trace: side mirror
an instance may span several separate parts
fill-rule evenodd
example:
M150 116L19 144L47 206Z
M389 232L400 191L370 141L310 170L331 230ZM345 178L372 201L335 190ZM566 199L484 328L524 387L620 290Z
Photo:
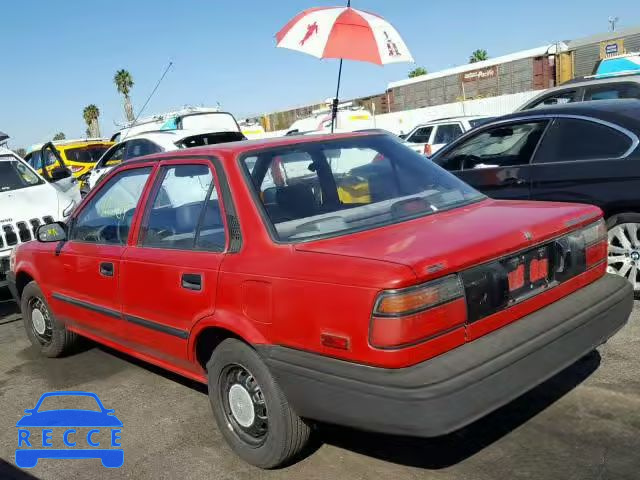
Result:
M57 167L50 172L51 180L52 182L56 182L62 180L71 176L71 171L66 168L61 167Z
M57 222L49 224L43 225L39 227L36 233L37 241L45 243L58 242L63 241L67 239L67 232L66 225L61 222Z

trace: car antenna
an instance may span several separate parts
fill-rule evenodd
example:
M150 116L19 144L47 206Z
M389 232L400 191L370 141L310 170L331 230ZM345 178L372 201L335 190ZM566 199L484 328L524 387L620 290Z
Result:
M155 93L171 67L172 67L173 63L174 62L170 61L166 68L153 89L147 98L145 102L135 118L133 122L130 126L131 127L137 124L137 122L150 100ZM129 133L130 129L129 128L127 132L124 136L120 141L121 142L125 140Z

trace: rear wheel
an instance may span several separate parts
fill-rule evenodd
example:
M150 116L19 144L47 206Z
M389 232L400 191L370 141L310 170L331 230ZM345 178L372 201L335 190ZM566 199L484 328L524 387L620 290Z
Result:
M611 217L607 220L608 236L608 261L607 272L619 275L627 279L633 286L636 296L640 294L640 214L634 213L623 213Z
M246 344L236 339L227 339L215 349L207 366L210 399L215 419L222 434L235 453L245 461L260 468L274 468L286 465L296 458L308 442L310 435L310 427L292 411L285 397L264 363L256 352Z
M25 329L28 337L34 347L38 349L40 353L48 357L57 357L69 352L77 344L78 338L77 334L69 331L60 323L56 320L48 305L42 292L36 282L32 281L24 288L21 298L21 307Z

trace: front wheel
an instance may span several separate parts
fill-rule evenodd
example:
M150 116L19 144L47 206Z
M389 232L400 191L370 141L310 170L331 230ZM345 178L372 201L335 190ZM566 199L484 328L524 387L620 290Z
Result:
M284 466L296 458L307 444L310 437L310 428L292 409L284 395L260 357L251 347L236 339L226 339L215 349L207 365L208 375L209 396L213 412L220 431L236 454L245 461L255 466L266 469Z
M21 308L25 329L28 337L34 347L39 350L42 355L49 357L59 357L69 352L78 343L78 335L66 329L64 325L57 321L49 307L44 295L35 281L31 281L24 289L21 298Z
M627 279L633 286L636 296L640 295L640 214L634 213L623 213L611 217L607 220L608 236L608 261L607 272L619 275Z

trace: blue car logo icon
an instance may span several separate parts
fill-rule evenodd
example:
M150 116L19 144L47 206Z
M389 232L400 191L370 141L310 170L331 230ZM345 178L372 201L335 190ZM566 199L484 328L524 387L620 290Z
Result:
M25 410L26 415L17 422L18 432L18 447L15 452L16 465L21 468L30 468L35 467L39 459L83 459L94 458L99 459L106 468L117 468L123 466L124 454L120 444L122 423L114 414L114 410L105 408L100 399L95 393L75 391L46 392L40 398L34 408ZM68 409L46 410L41 409L43 401L50 397L86 397L94 399L97 405L98 410L80 409ZM60 449L54 442L60 443Z

